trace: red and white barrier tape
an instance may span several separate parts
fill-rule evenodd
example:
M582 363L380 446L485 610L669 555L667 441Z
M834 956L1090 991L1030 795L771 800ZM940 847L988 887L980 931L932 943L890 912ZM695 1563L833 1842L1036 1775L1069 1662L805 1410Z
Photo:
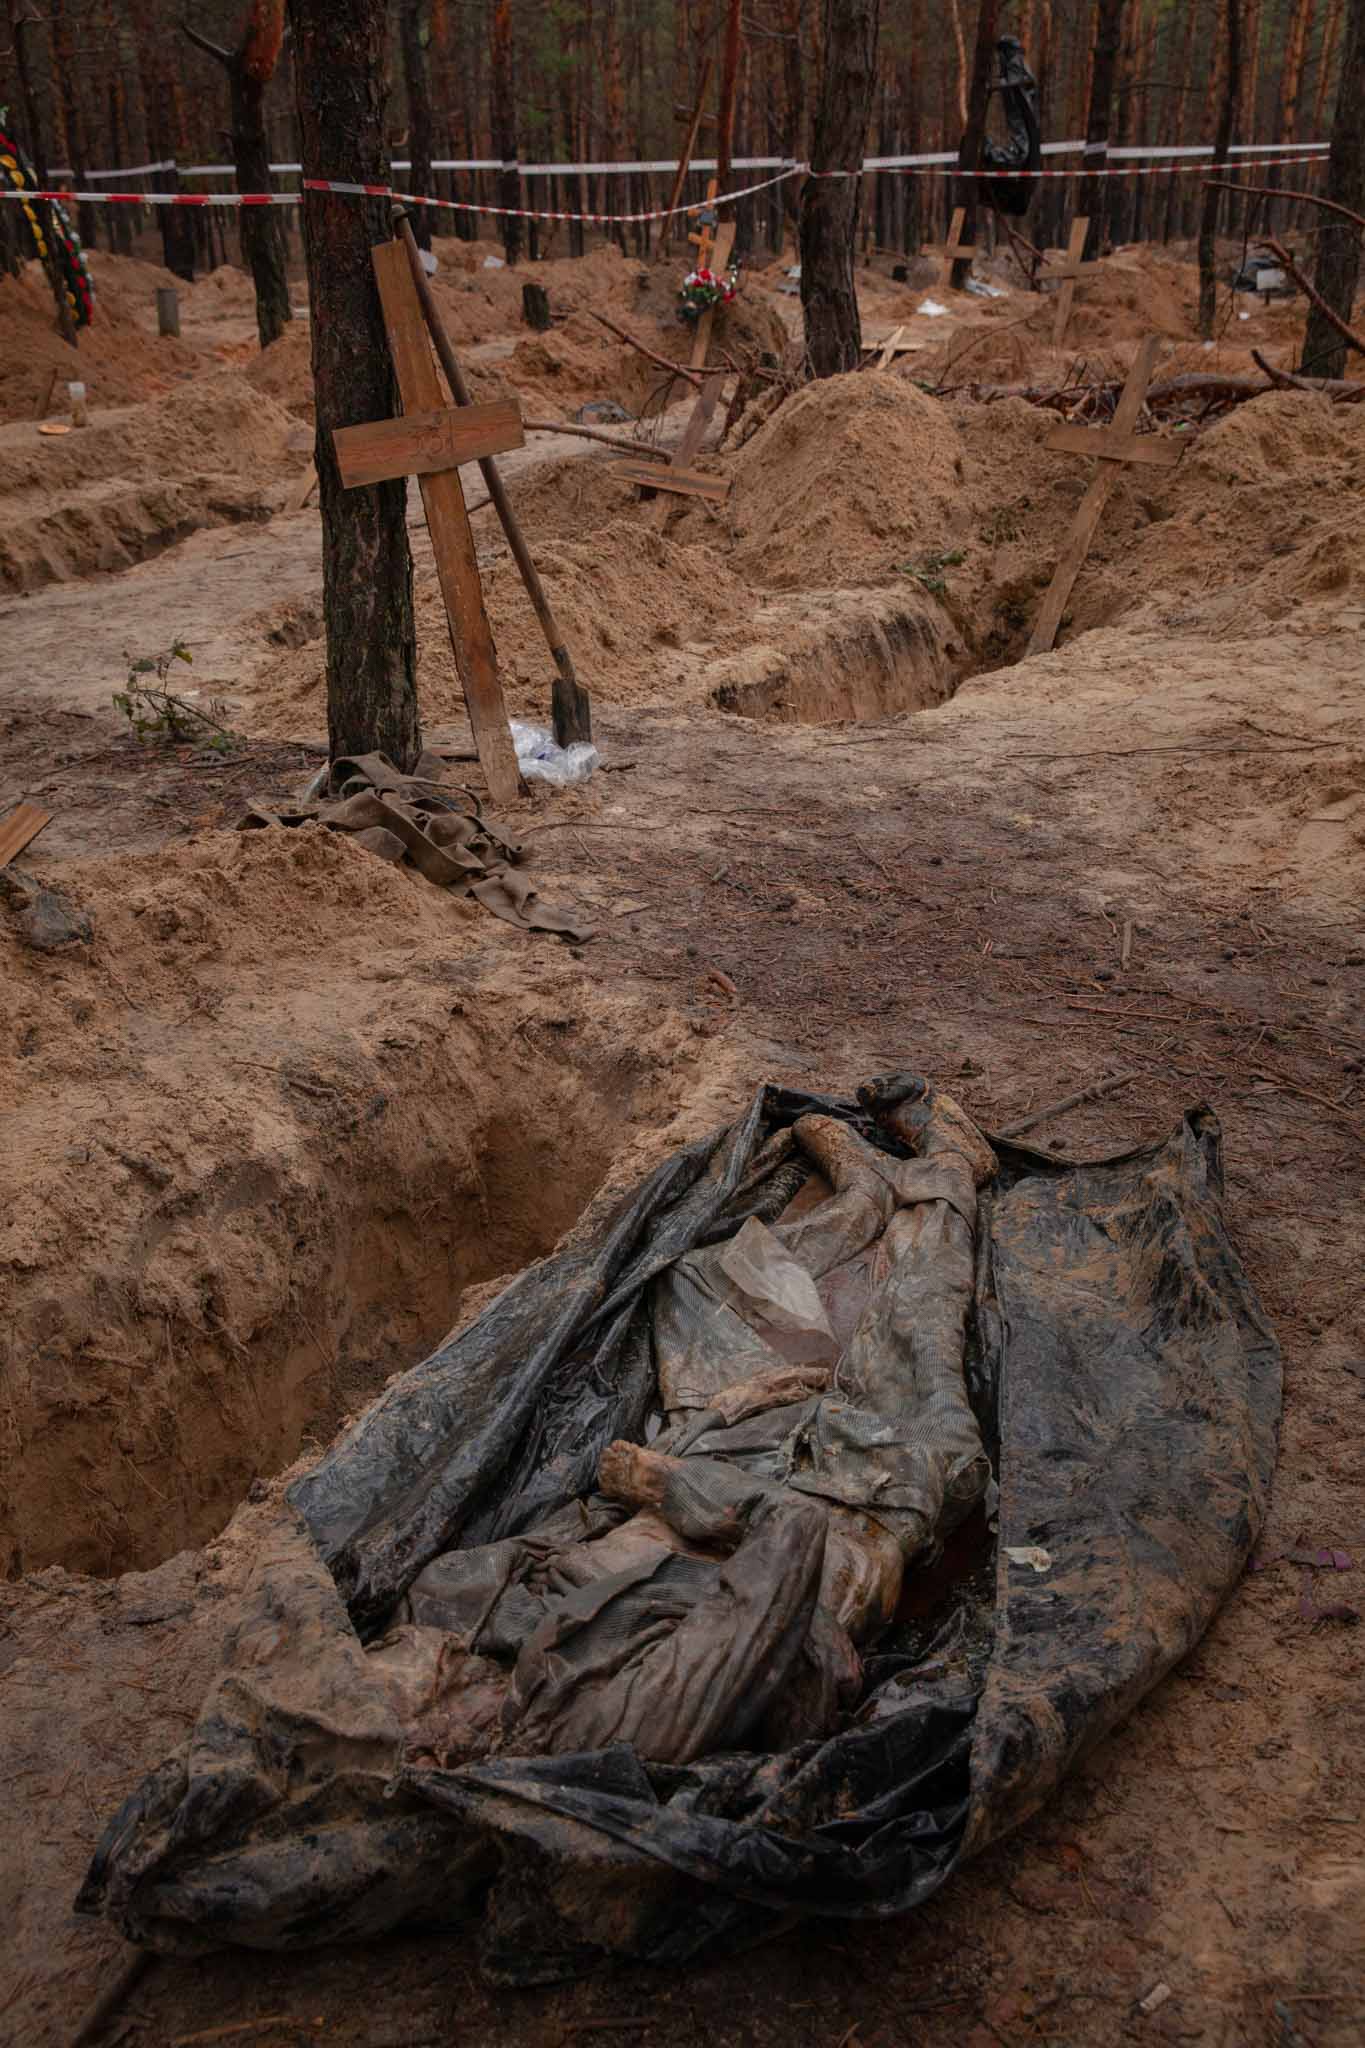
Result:
M674 174L680 168L677 158L627 161L531 162L486 158L482 159L432 159L430 168L435 171L512 171L522 179L592 175ZM1125 145L1070 139L1042 143L1042 157L1072 155L1118 162L1215 156L1215 145ZM183 177L234 177L236 168L230 163L181 164L174 158L141 165L87 170L82 174L92 183L134 179L145 175L174 172ZM864 157L863 171L957 164L956 150ZM1294 142L1232 144L1230 158L1251 158L1327 148L1328 144L1305 140ZM732 158L732 171L791 169L797 160L787 155ZM695 156L685 166L698 175L718 170L716 159ZM282 161L269 164L271 175L299 175L301 163ZM71 181L76 174L71 167L51 167L51 177ZM390 172L411 171L410 159L391 159Z
M879 166L874 170L812 172L808 165L796 164L763 181L704 201L628 213L590 212L506 207L402 192L388 185L314 179L302 180L304 191L392 200L421 207L501 218L580 222L597 226L631 225L683 215L696 216L704 206L720 208L799 176L846 178L883 173L894 176L977 179L987 181L1170 176L1192 173L1203 176L1213 169L1238 172L1256 167L1325 163L1328 151L1324 148L1297 155L1278 154L1259 158L1240 157L1221 166L1207 158L1194 162L1165 162L1098 169L1024 170L996 169L961 171L951 166ZM179 193L0 188L0 199L60 202L66 204L109 204L198 207L293 206L301 203L302 193Z

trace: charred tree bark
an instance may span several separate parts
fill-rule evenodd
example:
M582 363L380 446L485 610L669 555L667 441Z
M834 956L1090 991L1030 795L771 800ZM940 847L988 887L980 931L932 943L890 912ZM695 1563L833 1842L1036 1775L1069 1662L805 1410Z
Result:
M861 354L861 333L854 281L855 240L861 180L859 175L875 89L880 0L824 0L823 57L811 159L812 172L849 172L849 176L809 176L802 194L800 225L801 291L807 357L813 374L820 378L855 369Z
M1115 79L1122 39L1125 0L1096 0L1094 46L1086 124L1086 167L1094 172L1105 169ZM1106 211L1105 179L1091 174L1081 181L1076 211L1090 220L1083 257L1088 260L1097 254L1103 242Z
M1329 159L1326 196L1358 213L1365 212L1365 0L1348 0L1343 53ZM1329 306L1349 325L1360 272L1361 232L1358 227L1328 215L1319 229L1313 284ZM1347 343L1321 309L1310 309L1300 369L1306 374L1339 377L1345 374Z
M491 68L490 97L493 149L505 167L497 175L499 204L511 210L520 207L520 181L515 166L518 148L515 100L515 72L511 0L493 0L490 45ZM522 221L513 210L502 215L504 256L508 265L515 265L522 251Z
M1242 0L1226 0L1226 38L1221 100L1215 142L1215 164L1225 165L1233 137L1241 90L1242 66ZM1202 339L1212 339L1216 305L1216 237L1222 193L1206 185L1202 203L1198 241L1198 259L1200 278L1199 303L1199 331Z
M431 0L402 0L400 21L403 64L408 108L408 153L410 160L409 189L420 195L432 194L433 120L428 55L431 42ZM410 217L414 236L421 248L430 249L432 236L432 216L427 208L413 208Z
M968 117L959 152L959 169L976 172L981 166L982 146L985 139L991 80L994 67L999 0L980 0L968 101ZM980 205L980 180L972 177L962 181L961 202L964 208L963 235L968 246L974 245L982 212ZM971 260L965 257L952 264L950 283L953 289L963 290L971 271Z
M395 386L370 249L391 234L387 204L309 190L302 210L311 303L311 353L316 402L316 459L322 520L329 749L331 756L381 750L400 768L411 770L420 754L411 563L406 526L406 480L343 491L332 444L335 428L391 416L398 410ZM385 0L289 0L303 175L386 185L389 180L385 135Z
M283 39L285 0L253 0L237 49L230 51L214 44L187 23L183 26L190 41L224 67L229 85L231 141L239 191L270 191L270 152L264 113L264 93L277 63ZM287 279L287 253L283 223L274 207L241 208L241 250L254 279L259 342L263 349L279 338L292 318Z

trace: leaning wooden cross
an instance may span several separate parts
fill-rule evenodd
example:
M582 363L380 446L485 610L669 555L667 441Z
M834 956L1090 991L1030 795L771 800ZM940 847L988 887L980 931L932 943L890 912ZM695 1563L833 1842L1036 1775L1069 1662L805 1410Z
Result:
M700 450L727 375L723 368L706 373L694 407L672 456L662 463L645 465L634 460L612 466L618 479L655 492L673 494L656 498L653 519L658 528L665 527L676 508L673 495L720 500L727 495L729 486L689 467ZM712 204L718 189L714 177L709 183L706 209L700 214L699 229L688 236L697 249L697 268L709 267L722 276L729 262L737 229L733 220L717 225ZM699 316L694 334L689 368L704 370L716 308L708 305Z
M1090 547L1102 513L1123 466L1133 463L1172 468L1181 460L1182 446L1153 435L1138 437L1134 431L1142 409L1160 345L1159 337L1151 336L1141 343L1116 408L1111 427L1096 429L1077 423L1058 423L1042 443L1047 450L1100 458L1099 468L1080 505L1066 545L1037 617L1026 652L1027 656L1051 650L1077 576Z
M942 282L943 289L948 288L955 263L960 260L969 261L975 258L978 253L977 246L963 244L962 237L966 214L965 207L958 206L952 212L947 240L942 250L931 244L925 244L922 253L926 255L940 254L946 259Z
M522 790L477 563L474 542L458 473L459 465L523 445L520 412L514 399L469 407L445 405L406 249L400 240L374 246L372 258L403 411L403 416L335 430L334 444L342 485L355 488L417 474L455 653L480 762L494 803L512 802Z
M1039 282L1061 282L1061 289L1056 301L1052 341L1054 347L1061 347L1071 315L1077 279L1101 268L1098 260L1082 261L1089 221L1089 216L1076 216L1072 223L1064 261L1049 264L1040 274Z

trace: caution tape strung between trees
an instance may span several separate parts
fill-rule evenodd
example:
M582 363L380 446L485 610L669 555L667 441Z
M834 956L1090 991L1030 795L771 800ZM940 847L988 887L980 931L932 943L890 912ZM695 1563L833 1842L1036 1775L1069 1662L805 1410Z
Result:
M579 222L598 226L633 225L687 215L729 205L797 177L844 178L881 175L986 181L1173 176L1192 173L1203 175L1224 166L1211 156L1189 161L1088 168L1082 165L1058 170L984 169L969 171L946 165L881 165L853 170L813 171L807 164L793 164L761 182L710 199L630 212L582 211L512 207L403 192L389 185L318 179L302 179L302 191L282 193L190 193L88 191L57 188L19 192L0 188L0 199L22 199L61 203L196 207L297 206L308 192L396 201L424 208L502 218ZM1235 169L1326 163L1328 152L1324 145L1302 154L1236 158Z

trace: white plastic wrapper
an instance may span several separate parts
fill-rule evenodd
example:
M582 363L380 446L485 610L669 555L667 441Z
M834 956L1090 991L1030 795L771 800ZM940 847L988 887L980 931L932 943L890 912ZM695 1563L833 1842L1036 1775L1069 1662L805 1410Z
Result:
M600 760L599 750L590 743L574 743L566 749L557 745L549 729L511 719L510 728L519 768L526 781L541 781L554 786L564 787L585 782L590 778Z
M932 298L926 298L917 309L920 314L932 317L945 316L949 309Z

